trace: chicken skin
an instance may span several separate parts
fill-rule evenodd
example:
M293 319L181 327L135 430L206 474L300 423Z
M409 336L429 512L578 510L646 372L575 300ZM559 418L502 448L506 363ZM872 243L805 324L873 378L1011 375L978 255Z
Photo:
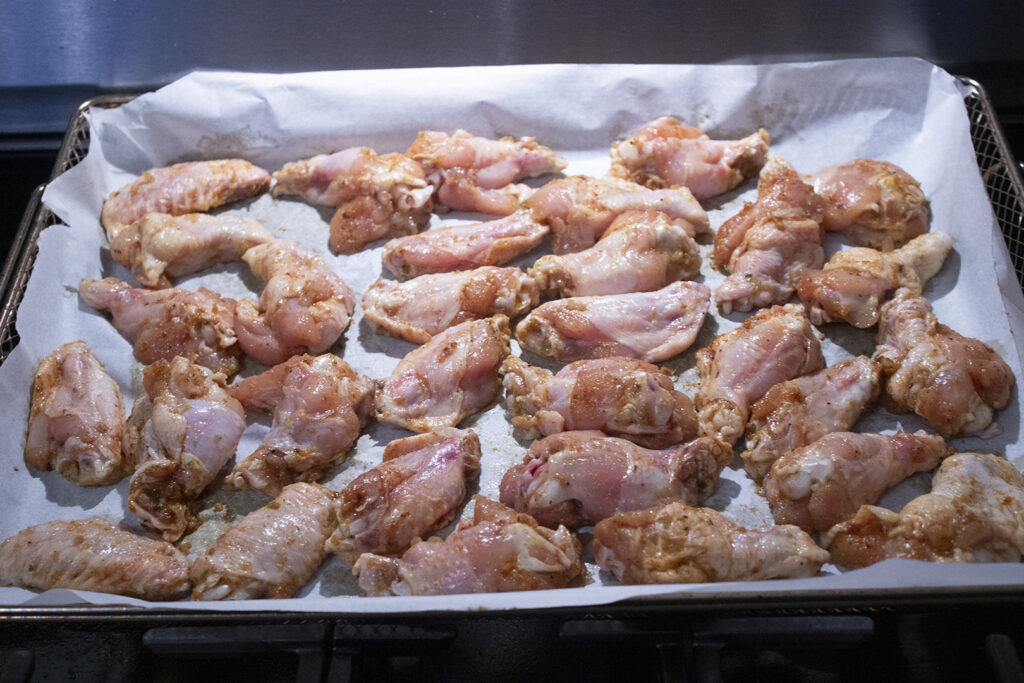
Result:
M836 524L853 516L861 505L873 504L886 489L897 484L912 474L934 469L941 460L954 452L941 437L920 431L913 434L899 433L889 436L879 434L831 433L806 446L787 452L775 461L764 481L764 491L777 524L793 524L809 532L827 531Z
M430 183L434 186L438 203L447 209L457 211L471 211L502 215L508 215L519 209L521 202L533 192L527 185L515 184L517 180L558 172L565 168L567 162L548 148L539 144L531 137L518 138L506 137L496 140L475 136L464 130L457 130L452 136L440 131L423 131L406 151L407 155L421 164Z
M989 347L977 339L965 337L938 322L927 299L907 289L899 289L892 300L882 306L875 357L882 369L887 407L896 412L912 411L924 418L943 436L981 434L993 424L995 411L1005 408L1011 398L1015 379L1007 363Z
M529 515L519 514L496 502L476 495L473 519L465 519L455 531L444 540L436 537L413 545L400 559L365 553L358 559L353 570L359 577L360 587L369 595L434 595L535 590L561 588L580 583L583 569L580 543L565 527L553 531L540 526Z
M886 251L896 248L927 231L930 219L929 204L918 182L904 170L892 163L863 159L858 159L852 162L823 169L811 175L809 179L816 193L827 201L823 223L826 230L840 232L855 244Z
M60 346L41 360L35 374L24 453L25 461L30 467L41 470L56 470L69 481L90 486L114 484L128 473L121 446L125 422L125 413L120 389L85 343L80 340Z
M274 195L298 195L310 203L338 207L330 222L329 245L335 253L350 254L360 251L369 243L382 238L416 233L429 222L433 189L428 183L420 165L405 155L392 153L379 155L368 147L354 147L328 155L321 155L288 164L274 174Z
M319 485L302 482L287 485L271 503L247 515L219 537L211 547L193 563L189 574L194 585L192 600L237 600L293 597L309 581L326 554L324 545L335 526L333 492Z
M362 553L393 555L404 552L417 539L450 523L455 517L457 508L465 498L467 483L480 473L480 441L475 432L444 428L439 431L412 436L389 443L385 450L383 462L359 476L339 493L337 507L338 527L327 543L327 550L332 551L352 566Z
M744 433L752 404L763 396L776 384L823 369L824 361L819 342L801 307L797 305L786 305L763 310L750 317L738 329L719 335L711 345L697 352L697 368L700 379L700 388L696 401L701 436L714 436L731 445Z
M565 297L620 294L661 289L673 281L694 278L699 272L701 259L694 239L666 216L654 210L641 212L627 212L616 218L607 231L594 246L579 252L561 255L547 255L540 258L527 273L537 281L541 291L555 292Z
M905 287L915 294L921 294L923 285L939 271L953 244L952 238L943 232L929 232L915 238L900 248L887 252L861 247L845 249L832 256L821 271L813 271L804 276L797 285L798 296L807 308L809 317L814 324L843 320L858 328L871 327L878 322L880 308L898 288Z
M109 239L113 240L122 229L149 213L155 212L178 215L207 211L224 204L250 198L266 192L270 188L271 175L266 171L240 158L179 163L168 167L150 169L133 182L110 194L102 206L101 221Z
M512 317L537 304L539 297L537 283L520 269L484 266L473 270L423 275L403 283L378 278L364 294L362 300L364 319L379 333L384 333L417 344L426 343L433 336L453 326L469 320L476 320L500 314Z
M807 445L832 432L846 431L855 423L867 406L877 398L880 390L880 367L864 355L835 364L820 371L777 384L752 406L746 432L747 449L741 454L747 472L755 482L760 483L775 461L788 452Z
M688 282L675 282L657 291L606 296L576 297L548 302L535 309L516 327L515 336L523 348L564 362L624 355L653 363L666 360L684 351L692 345L704 321L710 305L710 289L704 284Z
M169 277L179 277L199 272L216 264L238 260L250 248L273 240L271 233L256 220L228 214L214 216L195 213L178 216L161 213L150 213L120 231L110 242L111 255L116 262L132 270L135 279L143 286L149 288L161 288L170 286Z
M95 309L110 312L115 327L134 347L135 355L141 363L147 364L182 356L214 371L230 376L239 370L241 352L236 334L236 301L203 288L194 291L172 288L157 290L137 289L113 277L101 280L87 279L82 281L79 292L83 302Z
M397 277L405 279L427 274L469 270L484 266L500 266L537 247L548 233L548 228L535 220L528 211L518 211L506 217L487 222L438 228L417 235L391 240L385 246L382 256L383 267Z
M231 388L231 393L247 410L273 412L273 423L264 440L254 452L236 465L226 480L226 484L237 489L253 488L275 497L287 485L298 481L315 482L321 478L326 467L344 459L373 413L374 381L358 374L344 361L330 353L315 357L307 355L293 357L263 373L246 378Z
M190 507L234 454L245 427L243 407L227 390L222 376L179 356L172 361L158 361L143 370L143 381L146 393L137 398L126 426L123 443L124 453L135 469L129 488L128 507L146 527L162 534L166 541L177 541L194 521Z
M648 448L664 448L693 438L697 432L696 417L691 399L674 388L670 377L655 365L638 360L621 357L577 361L564 367L557 374L529 365L513 355L505 361L501 369L512 424L522 437L531 439L567 431L600 430L611 436L624 438Z
M770 139L764 128L741 140L713 140L697 128L683 124L677 117L663 116L647 124L631 137L612 146L610 175L632 181L653 189L669 187L687 187L698 200L708 199L732 189L755 174L766 161Z
M668 502L681 500L691 505L699 505L714 491L720 471L732 457L732 451L711 438L702 438L669 450L648 450L624 439L609 437L598 431L572 431L552 435L534 442L522 463L509 469L500 483L500 500L505 506L531 515L542 525L554 528L561 524L570 527L592 524L619 512L642 509Z
M693 583L813 577L829 559L829 554L817 546L808 534L793 525L781 525L747 530L713 509L691 507L682 502L672 502L653 508L616 514L598 523L594 528L596 562L603 570L612 572L623 584Z
M822 544L831 551L833 562L843 567L860 568L892 557L939 562L1020 562L1024 553L1024 478L1014 465L999 455L987 453L958 453L945 459L933 478L931 493L912 499L899 513L871 505L862 506L853 518L834 527L822 537Z
M730 274L715 292L716 303L724 314L784 303L791 297L800 278L809 270L820 269L824 263L823 232L820 224L824 211L824 202L787 162L771 154L759 177L757 201L744 206L740 213L726 221L716 233L714 247L714 263L720 268L726 268Z
M42 590L61 588L123 595L151 601L170 601L184 596L190 588L188 558L168 542L144 537L101 517L76 521L51 521L27 528L0 543L0 585L13 586Z
M355 295L339 275L329 268L317 254L292 241L275 240L249 249L243 256L255 275L266 282L258 304L248 299L241 299L237 305L237 329L239 345L246 355L264 365L276 365L299 353L323 353L336 343L348 325L356 303Z
M652 190L630 181L614 178L595 178L584 176L575 176L549 182L540 188L525 204L537 220L550 227L552 235L552 251L556 254L565 254L583 250L595 244L619 215L625 212L655 210L665 215L691 237L711 231L707 214L687 188Z
M376 415L379 420L419 432L436 431L444 427L454 427L465 418L483 409L497 398L501 387L498 369L510 351L510 330L507 316L500 315L486 319L461 323L433 337L430 341L406 355L387 379L379 382L376 397Z

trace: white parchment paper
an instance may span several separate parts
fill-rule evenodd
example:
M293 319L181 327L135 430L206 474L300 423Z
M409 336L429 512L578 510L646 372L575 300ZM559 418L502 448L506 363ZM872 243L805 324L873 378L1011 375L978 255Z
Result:
M293 160L361 144L383 152L404 151L420 130L464 128L482 136L531 135L570 159L566 174L602 174L609 168L608 146L657 116L671 113L719 138L740 137L764 126L772 136L772 149L804 173L861 157L893 161L918 179L932 203L933 227L955 237L956 250L925 290L942 322L997 349L1020 379L1024 301L1016 284L1000 289L996 274L1012 270L976 165L960 84L940 68L913 58L751 66L558 65L289 74L196 73L117 109L91 111L89 156L48 186L43 200L65 224L46 229L39 239L39 256L16 322L22 341L0 369L0 385L7 400L0 421L8 439L0 448L0 539L41 521L101 516L139 526L126 507L127 480L115 487L83 488L65 481L59 474L27 471L22 454L33 372L38 361L61 343L84 338L120 385L129 406L141 389L141 366L109 321L80 303L76 291L83 277L132 277L112 261L98 219L104 197L148 169L186 160L243 157L272 171ZM594 566L587 547L588 583L580 588L526 593L438 597L372 598L361 596L346 564L332 556L295 600L172 604L181 608L363 612L524 608L605 603L637 596L731 595L783 591L812 595L868 589L931 590L956 586L1004 587L1024 584L1022 565L939 565L896 560L848 573L827 565L822 576L806 580L624 588ZM296 199L264 197L226 210L256 217L277 234L318 250L360 295L380 273L380 244L357 255L336 258L327 251L327 223L333 210L310 206ZM495 498L501 475L527 451L512 435L503 408L495 406L467 422L483 437L483 471L475 491ZM413 345L371 333L359 312L334 351L365 375L384 378ZM229 524L268 501L261 493L214 491L203 500L203 526L181 544L192 556L203 551ZM766 502L754 492L737 457L708 504L749 527L772 523ZM337 490L379 461L384 444L409 432L374 424L361 436L350 459L330 472L325 484ZM237 262L176 283L191 290L203 285L232 297L257 298L262 284ZM954 439L958 450L998 450L1023 467L1020 440L1021 406L1016 396L999 418L1003 431L990 439ZM41 593L0 587L0 604L153 604L122 597L64 590ZM693 348L666 365L676 373L677 386L692 395L696 389L693 352L747 316L709 317ZM874 350L875 333L832 324L821 329L828 363ZM753 181L706 204L714 229L757 194ZM915 430L925 426L915 415L892 416L878 407L857 425L859 431ZM917 475L886 494L879 503L896 508L929 488L930 475ZM267 429L270 419L251 417L237 457L249 455ZM489 218L480 215L452 214L432 218L431 227ZM714 289L723 277L711 269L707 243L701 279ZM554 369L559 366L525 353L526 360ZM542 253L538 250L517 262L525 266ZM243 376L264 369L249 362Z

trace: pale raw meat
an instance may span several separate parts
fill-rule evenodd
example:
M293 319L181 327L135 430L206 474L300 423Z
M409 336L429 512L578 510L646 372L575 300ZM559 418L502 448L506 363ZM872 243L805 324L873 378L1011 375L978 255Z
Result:
M620 214L630 211L658 210L692 237L710 231L708 215L687 188L651 190L633 182L614 178L595 178L584 176L573 177L552 181L543 186L525 203L537 220L550 227L552 235L552 250L556 255L579 251L594 245Z
M465 499L467 483L480 473L480 440L474 432L444 428L436 432L421 434L390 442L385 450L382 463L360 475L339 493L336 511L339 525L326 546L352 566L363 552L392 555L403 552L417 539L450 523L455 517L458 507Z
M101 221L109 239L113 238L126 226L152 212L157 212L177 215L207 211L221 205L253 197L268 191L272 177L267 171L241 159L186 162L146 171L135 181L110 194L104 202L101 215Z
M501 367L512 425L522 437L531 439L566 431L597 430L632 441L648 448L664 448L693 438L697 432L696 417L691 399L674 388L671 377L656 366L639 360L621 357L577 361L562 368L557 374L530 365L511 355Z
M747 530L713 509L691 507L679 501L652 508L616 514L594 526L596 562L604 571L611 571L623 584L692 583L813 577L829 559L829 554L817 546L808 534L792 525L781 525Z
M540 526L528 515L518 514L497 502L475 495L474 518L464 520L455 531L444 540L436 537L413 545L400 559L371 554L361 555L353 570L359 577L360 586L368 595L436 595L552 589L579 584L583 571L580 542L563 526L554 531Z
M910 500L899 513L872 505L862 506L853 518L834 527L822 537L822 545L831 551L833 562L842 567L859 568L890 558L916 559L937 562L1020 562L1024 553L1024 477L1011 462L995 453L958 453L945 459L933 478L931 493Z
M433 189L428 183L420 164L404 155L395 153L379 155L368 147L354 147L328 155L318 155L311 158L287 164L273 175L275 182L273 195L299 195L311 203L338 207L330 222L329 246L337 253L351 254L362 250L366 244L382 238L416 233L429 222Z
M528 211L518 211L506 217L486 222L437 228L420 234L391 240L385 246L382 256L383 267L399 278L410 278L425 274L469 270L483 266L500 266L538 246L549 231L548 227L536 221Z
M436 189L438 203L448 209L458 211L472 211L502 215L512 214L533 191L529 186L514 183L522 179L562 171L567 162L545 146L540 145L531 137L518 138L506 137L496 140L475 136L464 130L457 130L452 136L440 131L422 131L405 153L421 164L429 180Z
M801 279L797 286L798 295L807 308L809 317L814 324L843 320L858 328L871 327L878 322L880 308L898 288L904 287L916 294L921 294L923 285L938 272L953 244L952 238L943 232L929 232L915 238L899 249L887 252L861 247L844 249L832 256L821 271L810 272Z
M517 325L514 335L524 349L565 362L622 355L653 363L668 360L689 348L703 324L710 305L710 290L705 284L690 282L675 282L659 290L652 292L586 297L576 297L548 302L533 311Z
M599 431L571 431L552 435L534 442L522 463L509 469L500 483L500 499L503 504L532 516L541 524L553 528L561 524L572 527L595 523L617 512L631 511L679 500L691 505L700 505L714 491L721 470L734 454L711 438L702 438L669 450L648 450L624 439L609 437Z
M253 488L275 497L286 485L296 482L316 482L323 476L325 468L344 459L373 412L374 381L358 374L344 361L330 353L315 357L307 355L293 357L261 374L246 378L231 388L231 393L247 410L273 412L273 422L269 432L255 451L236 465L226 479L226 484L237 489Z
M143 370L143 382L146 393L137 398L126 426L123 443L125 456L135 469L129 488L128 507L146 527L160 533L169 541L177 541L195 521L190 508L234 454L245 427L244 411L240 403L229 394L222 376L180 357L171 361L158 361Z
M101 280L87 279L82 281L79 292L83 301L94 309L110 312L115 327L134 347L135 355L142 364L150 364L160 360L170 360L177 356L183 356L215 371L229 376L239 370L241 352L236 334L236 301L204 288L194 291L172 288L157 290L137 289L113 277Z
M760 482L776 460L788 452L807 445L832 432L849 430L868 405L878 397L880 387L879 366L863 355L839 363L814 373L776 384L751 408L749 422L746 428L747 449L741 454L747 472L755 482Z
M121 442L125 423L125 412L120 389L85 343L80 340L60 346L41 360L35 374L24 452L25 463L38 470L56 470L70 481L84 485L106 485L116 483L129 472L122 454Z
M430 341L406 355L387 379L378 382L376 401L377 419L418 432L435 431L444 427L454 427L465 418L483 409L497 398L502 385L497 370L510 351L510 330L507 316L499 315L487 319L462 323L434 336Z
M247 515L217 538L214 544L192 564L190 575L194 586L192 600L237 600L293 597L309 581L326 554L324 545L336 525L333 512L334 492L316 484L296 483L285 487L271 503Z
M730 274L715 292L716 303L724 314L784 303L792 296L799 280L809 270L820 269L824 263L823 234L820 224L825 204L788 163L779 157L771 154L759 177L757 201L744 206L740 213L726 221L716 233L714 248L715 263L720 268L726 268Z
M365 320L377 331L418 344L426 343L432 336L460 323L501 314L512 317L537 304L540 297L536 283L520 269L485 266L472 270L422 275L404 283L378 278L363 295L362 304Z
M853 516L861 505L875 503L883 492L913 474L934 469L942 459L954 452L941 437L921 431L912 434L900 433L890 436L878 434L832 433L806 446L787 452L775 461L764 481L764 491L777 524L793 524L809 532L826 531L836 524Z
M150 213L126 227L110 240L111 254L116 262L132 270L135 279L145 288L170 287L169 277L178 277L199 272L216 264L237 260L251 247L274 240L273 235L256 220L231 214L211 215L194 213L178 216L162 213Z
M169 543L145 537L102 518L91 518L78 521L52 521L27 528L0 543L0 585L46 590L59 588L117 594L153 601L170 601L184 596L190 588L188 558Z
M882 367L887 407L898 412L911 410L923 417L943 436L981 434L994 425L994 412L1005 408L1012 396L1015 379L1007 363L992 349L977 339L965 337L938 322L927 299L907 289L899 289L891 301L882 306L875 357Z
M675 281L691 279L699 273L701 260L696 242L681 228L660 212L650 210L641 212L629 212L619 215L597 243L591 247L575 253L543 256L528 271L543 292L555 292L564 297L616 294L658 290Z
M295 355L303 353L322 353L334 345L349 324L356 300L353 292L337 273L330 269L318 255L293 241L275 240L249 249L243 256L255 275L266 282L258 304L245 298L237 302L237 325L238 343L247 356L264 365L276 365Z
M683 124L677 117L663 116L647 124L631 137L612 146L610 175L629 180L653 189L682 186L688 188L698 200L710 198L732 189L755 174L765 162L770 140L768 133L763 128L751 135L738 140L713 140L697 128Z
M888 162L859 159L849 163L830 167L820 170L809 177L816 193L827 201L823 224L826 230L841 232L854 243L886 251L896 248L927 231L930 219L929 204L918 182L900 167Z
M716 437L731 445L744 433L751 405L778 383L820 370L825 366L820 344L800 305L786 305L763 310L750 317L737 330L719 335L711 344L697 353L697 368L700 379L700 388L696 400L701 435Z

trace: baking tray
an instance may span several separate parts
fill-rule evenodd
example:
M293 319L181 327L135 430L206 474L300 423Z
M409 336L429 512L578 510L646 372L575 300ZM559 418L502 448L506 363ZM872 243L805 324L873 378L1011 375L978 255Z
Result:
M1010 595L1021 596L1021 589L1012 587L995 590L978 587L961 589L920 589L867 591L854 596L820 592L811 595L741 596L724 600L720 593L706 600L689 596L685 602L660 599L657 604L634 601L592 608L559 608L560 612L600 611L604 613L635 609L658 612L677 609L738 612L770 610L804 613L821 611L870 611L926 602L1005 600ZM967 90L964 101L979 169L1008 250L1019 283L1024 287L1024 181L996 118L990 101L983 87L971 78L957 77ZM15 327L16 315L35 261L40 232L59 221L41 202L44 184L33 193L0 274L0 365L20 341ZM0 618L63 616L90 619L95 617L177 615L190 621L198 619L219 621L250 620L257 615L279 621L298 617L305 613L270 612L242 613L223 612L200 615L171 609L157 610L125 606L50 606L0 607ZM91 109L118 107L131 100L132 96L106 95L85 101L72 117L51 175L51 180L79 163L89 150L89 129L86 115ZM373 615L379 621L385 615Z

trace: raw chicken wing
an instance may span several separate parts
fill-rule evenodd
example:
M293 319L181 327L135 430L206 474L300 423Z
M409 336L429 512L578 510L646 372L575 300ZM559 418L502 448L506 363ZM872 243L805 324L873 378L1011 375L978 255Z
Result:
M232 395L248 410L273 412L273 423L264 440L254 452L236 465L226 480L226 484L237 489L253 488L272 496L278 495L284 486L299 481L314 482L320 479L326 467L343 459L373 412L374 381L356 373L346 362L330 353L315 358L307 355L293 357L261 374L246 378L231 388Z
M770 140L768 133L763 129L741 140L713 140L697 128L683 124L675 117L665 116L654 120L642 128L632 137L612 146L610 175L632 181L653 189L684 186L690 189L698 200L710 198L732 189L756 173L765 162Z
M359 577L360 586L368 595L428 595L518 591L562 588L579 583L583 572L580 543L565 527L553 531L540 526L529 515L519 514L496 502L475 495L474 517L461 522L456 531L443 540L435 538L415 544L399 559L364 553L352 569Z
M56 470L70 481L85 485L105 485L115 483L128 473L122 454L121 442L125 423L124 405L118 386L82 340L62 345L41 360L35 374L24 454L26 465L41 470Z
M713 509L691 507L682 502L673 502L661 506L638 511L619 513L598 523L594 528L596 562L604 571L611 571L623 584L691 583L813 577L830 555L816 545L808 534L789 524L747 530Z

